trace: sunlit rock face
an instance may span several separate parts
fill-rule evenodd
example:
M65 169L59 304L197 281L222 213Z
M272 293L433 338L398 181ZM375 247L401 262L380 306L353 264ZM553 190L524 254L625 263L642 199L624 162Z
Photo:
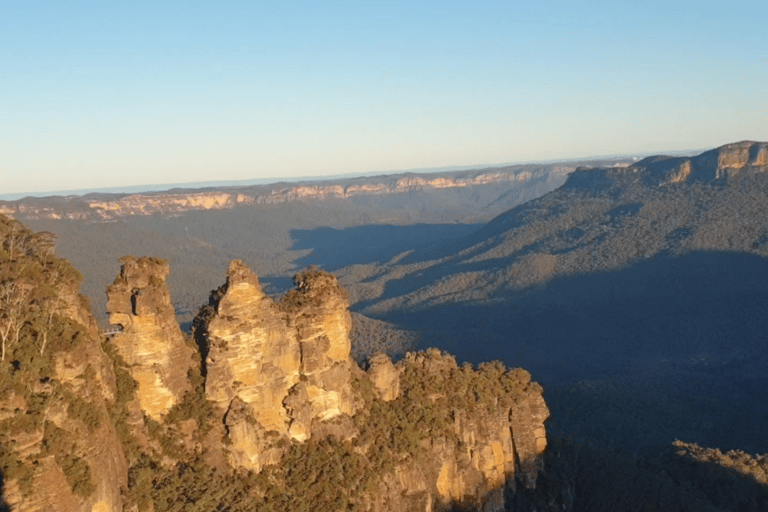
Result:
M180 401L185 393L191 390L187 374L193 363L194 348L187 344L178 324L165 281L170 269L167 262L153 258L127 256L121 259L122 266L119 274L107 291L109 319L110 323L122 327L122 332L114 335L113 342L118 351L128 364L132 375L138 384L138 397L141 408L148 417L158 420Z
M256 276L241 261L234 261L230 264L226 284L217 292L222 295L216 304L216 313L207 324L208 353L206 360L206 397L217 404L221 411L226 411L235 397L251 408L255 418L265 430L286 434L289 419L282 403L290 388L299 380L300 358L299 344L294 329L289 328L286 315L278 309L274 302L264 294Z
M399 372L392 363L388 356L382 353L378 353L370 358L367 374L378 393L380 398L384 401L391 401L396 399L400 393L399 378Z
M430 492L422 492L421 505L427 510L439 510L439 504L470 503L478 510L505 510L505 488L512 492L519 483L530 489L535 488L539 472L543 469L542 455L546 447L546 435L544 422L550 416L539 386L531 382L529 372L517 369L518 380L514 400L498 400L491 408L450 407L453 436L446 438L437 436L428 438L427 459L431 464L421 467L421 473L413 469L403 472L415 480L401 483L415 494L423 485L420 479L425 478ZM437 380L448 378L458 370L454 356L430 348L426 353L408 354L406 360L398 363L397 368L402 372L406 366L418 367L424 379ZM444 399L439 392L433 396L434 401ZM473 389L467 389L466 393L473 393ZM434 500L436 508L430 508Z
M443 177L421 177L367 178L366 182L355 184L297 184L287 186L283 183L252 187L241 187L238 192L219 191L189 191L177 193L114 194L103 198L62 198L54 204L46 204L34 200L0 201L0 214L26 219L58 219L106 221L128 216L162 214L174 214L193 211L225 210L237 207L279 204L288 202L313 200L344 199L364 195L376 195L397 194L423 190L462 188L501 182L525 182L533 178L531 171L511 170L507 172L490 170L485 172ZM553 174L563 175L573 170L573 167L552 167Z
M638 183L654 187L696 182L717 183L740 177L759 175L768 172L768 142L743 141L724 145L692 157L651 156L626 167L595 168L579 168L568 177L564 188L586 188L597 190L609 187L618 189Z
M297 276L297 289L289 292L277 303L264 294L256 276L240 260L230 262L226 283L212 294L209 305L202 310L196 321L196 335L207 352L205 361L207 398L215 403L227 426L231 443L229 450L231 464L256 470L279 459L278 441L289 438L301 441L310 438L313 421L329 419L354 412L354 401L350 383L352 366L350 337L351 321L347 309L349 304L334 277L322 272L308 271Z
M352 440L361 435L351 418L366 412L359 410L364 401L353 388L353 381L367 382L370 399L397 405L403 398L403 372L409 375L410 394L414 385L424 390L424 408L434 406L447 430L419 431L424 458L398 461L383 475L374 506L384 510L441 510L453 503L472 501L481 510L503 510L505 490L518 484L534 487L546 441L544 423L549 414L538 387L524 370L509 370L506 377L511 395L505 399L489 396L490 406L479 406L473 389L433 387L433 381L448 383L462 371L468 385L502 390L486 379L502 378L503 370L478 373L473 370L459 370L454 357L434 349L423 353L411 353L395 365L384 353L372 357L365 373L351 360L349 301L334 276L312 268L295 275L295 287L276 302L265 295L255 275L239 260L229 265L226 283L212 294L209 304L202 309L195 323L195 335L205 354L206 397L214 403L227 432L227 456L230 466L260 471L267 466L279 464L291 441L303 442L331 434L338 439ZM370 417L367 421L387 421L391 419ZM375 449L365 441L360 450ZM468 392L472 397L466 400L461 397Z
M299 440L307 439L310 434L311 422L317 420L328 420L342 414L349 415L354 414L354 396L351 386L352 370L359 370L350 357L351 347L350 335L351 327L351 317L348 311L349 302L345 292L341 289L335 277L325 272L310 269L295 276L296 289L285 294L280 301L280 308L287 313L290 325L295 330L300 344L301 360L301 381L290 393L296 396L287 398L292 419L289 432L292 438Z

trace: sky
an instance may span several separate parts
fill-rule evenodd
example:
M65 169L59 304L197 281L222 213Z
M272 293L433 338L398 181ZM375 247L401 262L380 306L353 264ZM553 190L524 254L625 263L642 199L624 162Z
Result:
M248 2L151 1L109 2L2 0L0 4L0 194L223 180L237 180L379 172L447 166L467 166L706 148L745 139L768 140L768 3L764 1L511 1L391 0Z

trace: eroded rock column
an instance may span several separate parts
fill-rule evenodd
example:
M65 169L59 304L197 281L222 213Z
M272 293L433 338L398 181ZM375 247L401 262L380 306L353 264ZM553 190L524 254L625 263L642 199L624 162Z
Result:
M286 402L291 420L289 435L294 439L302 441L310 437L311 422L317 420L327 420L343 414L352 415L355 411L355 400L351 385L352 368L357 366L350 358L351 347L350 332L352 326L348 299L334 275L311 268L295 275L296 289L285 294L280 300L279 307L287 313L290 326L295 330L300 345L301 361L301 380L292 390Z
M187 344L176 319L165 280L170 268L166 261L155 258L125 256L120 261L122 265L119 275L107 290L109 319L110 323L122 327L122 332L115 334L112 341L120 354L130 367L133 378L138 382L138 397L142 411L152 419L158 420L183 398L184 394L192 389L186 374L194 363L194 349Z

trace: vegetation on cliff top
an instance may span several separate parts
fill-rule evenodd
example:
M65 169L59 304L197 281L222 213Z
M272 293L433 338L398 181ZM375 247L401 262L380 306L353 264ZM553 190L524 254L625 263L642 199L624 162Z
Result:
M0 390L0 472L4 478L16 480L22 495L33 492L33 476L44 460L52 457L63 473L74 494L85 498L95 491L91 468L81 456L82 447L78 446L83 430L87 432L99 428L104 420L95 369L87 362L83 362L81 373L63 382L57 375L56 364L75 367L61 356L81 348L92 335L85 326L73 319L73 315L91 316L88 302L77 291L81 276L67 261L53 254L56 238L52 233L33 233L16 221L0 216ZM74 390L73 381L80 382L79 390Z

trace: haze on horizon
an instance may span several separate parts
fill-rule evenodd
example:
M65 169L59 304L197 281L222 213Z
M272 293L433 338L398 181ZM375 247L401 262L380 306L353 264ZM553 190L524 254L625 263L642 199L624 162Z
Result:
M286 5L244 2L132 2L121 7L92 2L10 1L0 7L0 194L283 177L320 176L451 166L468 166L713 147L743 139L768 140L768 56L764 26L768 3L737 0L724 8L720 2L541 2L529 5L497 1L294 2Z

